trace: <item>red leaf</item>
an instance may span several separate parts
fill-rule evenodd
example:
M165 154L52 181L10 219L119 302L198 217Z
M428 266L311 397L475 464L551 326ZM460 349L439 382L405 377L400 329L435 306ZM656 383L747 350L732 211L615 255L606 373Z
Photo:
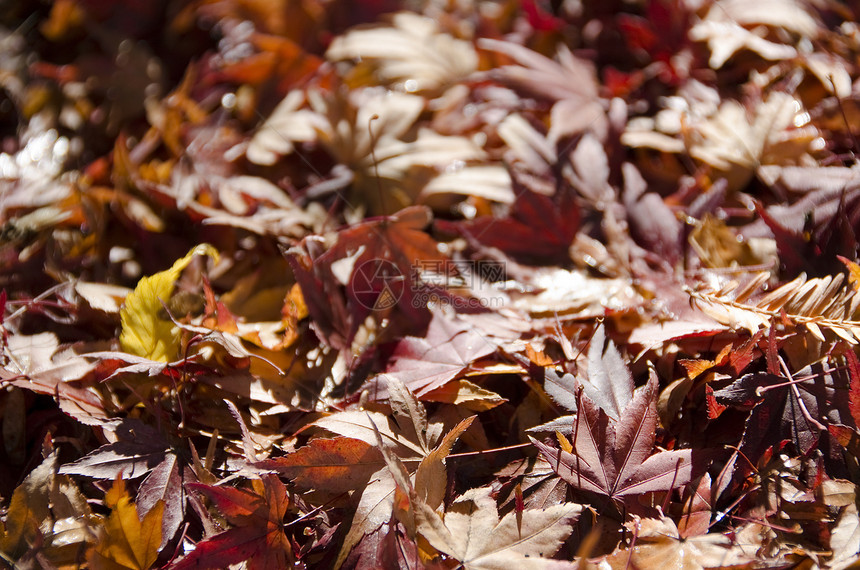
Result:
M244 524L248 517L266 518L267 514L263 497L249 491L225 486L212 486L199 483L190 483L188 488L199 492L207 496L220 513L230 522L234 524Z
M368 481L369 477L384 466L384 461L377 448L363 441L347 437L339 437L334 439L319 438L312 440L307 445L286 456L258 463L261 467L278 471L281 475L291 479L292 483L301 489L314 489L329 494L337 495L359 488Z
M719 403L714 396L714 389L709 385L705 386L706 393L708 416L709 419L716 419L728 407Z
M246 560L252 560L256 564L265 564L257 568L286 568L286 556L283 548L277 548L278 545L269 543L269 533L265 528L253 527L239 527L230 529L198 544L193 551L171 567L173 570L200 569L210 568L219 570Z
M198 543L195 550L177 562L172 568L180 570L192 568L222 568L248 559L248 569L285 568L292 562L292 548L284 531L283 521L288 504L285 486L275 475L265 475L262 480L262 494L229 487L189 484L188 487L203 493L212 501L214 506L234 527Z
M550 197L523 187L514 176L516 200L507 217L484 216L471 221L456 222L438 221L437 225L440 229L461 234L475 243L499 249L519 261L544 263L561 262L569 259L569 248L580 226L581 212L574 199L573 190L568 186L562 186Z

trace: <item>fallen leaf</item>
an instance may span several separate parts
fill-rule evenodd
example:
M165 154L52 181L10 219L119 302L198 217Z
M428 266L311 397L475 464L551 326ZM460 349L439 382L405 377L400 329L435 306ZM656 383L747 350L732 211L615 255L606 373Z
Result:
M684 568L723 568L748 567L754 558L740 548L735 548L731 537L716 532L688 538L680 538L678 530L673 521L668 518L654 519L636 517L626 525L635 538L629 547L621 547L615 553L602 559L600 563L614 569L636 567L640 568L666 564Z
M384 466L384 462L376 447L362 440L348 437L312 439L307 445L285 456L260 462L260 467L277 471L281 475L290 479L297 488L316 491L334 497L362 487L367 484L371 476Z
M443 518L427 505L419 503L415 511L418 532L438 551L459 562L464 569L476 570L507 569L513 564L521 568L546 568L545 560L553 555L572 531L571 523L582 513L582 505L564 503L543 509L527 509L518 513L510 512L500 520L495 502L487 488L475 488L462 495L446 510Z
M122 321L122 332L119 339L123 350L132 354L157 361L166 362L174 360L179 350L179 331L173 322L160 316L164 306L170 299L175 283L181 272L192 260L196 255L205 255L217 260L217 252L211 245L203 244L195 247L184 257L176 261L170 269L142 279L131 294L126 298L120 313Z
M138 570L146 570L152 567L157 558L162 539L161 530L162 526L161 521L164 505L164 501L159 501L141 518L136 507L128 496L123 479L117 477L112 488L105 494L105 504L111 508L111 513L105 522L104 534L88 554L88 562L95 568L126 568Z
M399 342L392 356L392 363L385 373L367 383L363 388L375 399L383 400L388 397L388 380L395 379L403 383L420 398L432 391L442 387L462 374L474 361L495 351L496 347L495 343L477 330L440 312L434 312L426 333L423 337L407 337Z
M653 452L657 415L656 410L657 382L653 375L647 385L636 391L629 403L622 409L618 420L613 420L604 409L600 408L584 393L578 399L578 411L573 428L573 452L564 451L530 438L556 473L573 487L619 500L649 492L670 490L687 484L703 466L704 458L693 454L693 450L681 450Z
M250 570L261 570L273 568L284 568L291 564L293 556L290 542L284 531L283 521L289 502L284 484L275 475L264 475L255 492L230 487L190 484L189 488L206 496L233 527L199 542L193 551L175 563L172 568L183 570L194 568L207 568L218 569L245 561Z
M346 61L356 66L349 74L357 79L371 77L376 81L390 85L395 89L411 93L435 93L464 78L477 68L478 58L471 43L454 37L438 30L438 24L431 19L407 12L401 12L392 16L392 26L378 26L355 29L335 39L326 51L326 57L332 61Z

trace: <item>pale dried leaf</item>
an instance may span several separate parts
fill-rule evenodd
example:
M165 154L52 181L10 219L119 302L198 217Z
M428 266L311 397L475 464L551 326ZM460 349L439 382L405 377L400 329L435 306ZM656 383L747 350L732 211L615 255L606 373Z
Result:
M334 39L326 53L326 57L332 61L349 61L373 74L379 82L407 92L435 92L459 81L476 70L478 61L477 55L471 43L439 31L437 24L433 20L413 13L402 12L394 15L391 26L358 28Z
M500 520L495 502L490 496L487 487L469 490L454 502L447 510L443 519L428 507L416 509L416 528L433 547L459 561L464 569L471 570L485 569L490 570L510 569L514 564L517 568L544 568L545 564L542 558L552 556L572 530L570 524L582 511L582 505L566 503L542 509L528 509L518 513L510 513Z
M860 519L856 505L852 502L843 508L831 532L830 541L830 549L833 554L827 567L834 568L844 568L855 565L860 555Z
M621 418L621 414L633 398L634 384L632 376L612 340L607 340L605 336L605 329L603 325L599 325L595 330L590 343L587 362L588 366L586 377L580 379L584 394L592 400L612 418L617 421Z
M600 561L612 569L626 568L645 568L658 567L687 568L691 569L745 567L756 559L735 546L734 542L728 536L714 532L704 535L681 539L675 523L669 518L654 519L634 517L634 520L626 524L628 530L635 538L630 548L621 547L614 553Z
M461 198L465 196L475 196L503 204L513 204L515 196L513 192L511 178L507 169L501 166L490 165L480 166L460 166L455 162L452 168L448 168L423 187L418 198L421 203L436 206L451 195Z
M754 31L748 30L733 22L706 20L696 25L690 32L690 37L695 41L707 41L711 54L709 65L714 69L720 69L738 50L747 49L756 53L764 59L775 61L794 58L797 54L796 50L791 46L769 41L756 34Z

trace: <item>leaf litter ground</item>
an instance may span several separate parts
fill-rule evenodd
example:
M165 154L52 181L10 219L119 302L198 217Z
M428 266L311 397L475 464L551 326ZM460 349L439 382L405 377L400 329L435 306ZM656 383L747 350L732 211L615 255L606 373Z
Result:
M849 568L860 562L860 359L858 97L859 10L851 3L774 0L504 1L253 2L201 0L119 5L91 0L59 0L38 5L12 3L0 18L0 431L0 564L18 568L499 568L645 567L669 563L692 568Z

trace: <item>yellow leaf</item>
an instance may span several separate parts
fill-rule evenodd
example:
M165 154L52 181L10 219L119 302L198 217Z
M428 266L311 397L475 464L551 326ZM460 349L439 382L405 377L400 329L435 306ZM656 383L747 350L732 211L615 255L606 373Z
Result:
M422 460L416 473L415 484L415 489L419 496L434 510L439 508L444 499L447 482L446 468L444 462L457 440L473 422L476 416L471 416L458 423L442 440L439 445Z
M156 361L167 362L175 359L178 351L179 331L175 324L168 319L159 316L164 303L168 301L173 291L176 280L181 272L192 260L195 255L207 255L217 261L218 254L214 247L208 244L201 244L192 249L186 256L176 261L170 269L142 278L133 292L128 295L121 310L122 331L120 337L120 343L123 351Z
M569 453L573 453L573 448L571 442L560 432L556 430L555 434L558 441L562 450Z
M860 290L860 267L858 264L851 261L843 257L839 256L840 260L844 263L849 271L849 282L853 285L855 289Z
M136 507L129 497L122 479L118 476L112 488L105 494L105 503L113 510L104 525L104 533L99 542L90 553L89 562L93 568L124 568L138 570L146 570L155 563L162 537L162 519L164 507L164 500L159 500L141 520Z

